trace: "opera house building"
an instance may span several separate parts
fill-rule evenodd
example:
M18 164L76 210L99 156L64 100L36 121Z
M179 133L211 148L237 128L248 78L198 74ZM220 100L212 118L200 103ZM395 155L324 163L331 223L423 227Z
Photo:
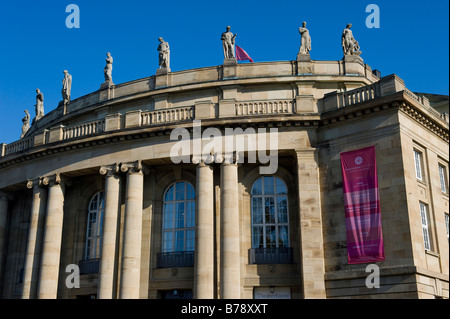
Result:
M433 108L434 102L425 95L412 93L401 78L395 74L382 76L359 56L350 54L337 61L310 60L309 54L300 54L295 61L240 63L228 56L222 65L172 72L168 66L160 68L151 76L120 84L106 80L97 91L71 100L68 93L57 107L33 122L22 138L10 144L0 144L0 293L2 298L202 299L309 298L449 298L449 117ZM361 151L347 163L345 156Z

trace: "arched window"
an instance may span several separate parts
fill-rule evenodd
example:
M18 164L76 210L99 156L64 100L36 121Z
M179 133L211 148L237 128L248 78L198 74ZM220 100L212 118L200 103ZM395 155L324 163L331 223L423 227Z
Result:
M171 185L166 191L164 196L163 211L162 240L162 253L194 251L195 247L195 191L193 187L189 182L184 181L180 181Z
M253 184L251 193L252 233L252 248L274 248L289 247L289 223L288 206L287 189L286 185L280 178L272 176L261 177Z
M84 259L87 260L93 259L100 258L102 238L103 228L103 220L105 204L104 193L102 190L94 195L89 204L88 211L85 254Z

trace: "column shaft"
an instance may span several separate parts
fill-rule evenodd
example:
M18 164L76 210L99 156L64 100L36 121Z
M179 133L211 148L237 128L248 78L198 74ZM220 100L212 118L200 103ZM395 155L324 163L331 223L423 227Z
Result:
M306 149L304 150L297 150L298 185L299 195L300 236L301 250L301 268L303 284L303 290L304 298L326 298L324 275L325 274L322 223L320 196L320 186L318 162L318 151L315 149Z
M27 246L24 271L24 279L22 295L22 299L31 299L36 298L37 287L38 281L40 260L41 258L42 243L44 231L45 213L47 202L47 189L39 186L39 181L30 181L28 187L33 188L33 193L30 218Z
M228 164L226 163L221 166L221 219L222 234L221 235L221 280L222 284L221 295L222 299L236 299L240 298L240 256L239 219L238 194L238 172L236 164Z
M213 170L211 166L201 163L197 168L197 200L196 204L197 208L196 217L196 241L195 245L196 249L195 255L194 274L194 298L199 299L214 299L214 199Z
M143 175L142 171L135 172L128 171L125 204L124 241L123 247L122 268L120 295L120 299L139 299L141 249L142 225L143 195Z
M40 272L38 288L38 299L56 299L57 297L59 272L61 252L62 234L64 211L63 213L64 199L64 194L62 186L59 181L50 181L49 186L44 238L42 251Z
M98 299L113 299L115 296L115 269L116 261L117 239L118 220L119 210L120 182L120 178L118 175L111 173L106 174L105 191L105 208L103 226L103 232L101 253L98 295Z

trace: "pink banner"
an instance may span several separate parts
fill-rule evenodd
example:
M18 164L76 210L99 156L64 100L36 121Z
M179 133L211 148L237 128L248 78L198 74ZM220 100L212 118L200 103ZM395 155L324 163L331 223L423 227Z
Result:
M341 163L343 178L343 187L345 208L348 261L349 264L367 263L385 260L381 221L380 204L377 175L375 146L369 147L349 152L341 153Z
M240 47L236 45L236 59L239 61L249 60L250 62L254 62L252 58L248 55L246 51Z

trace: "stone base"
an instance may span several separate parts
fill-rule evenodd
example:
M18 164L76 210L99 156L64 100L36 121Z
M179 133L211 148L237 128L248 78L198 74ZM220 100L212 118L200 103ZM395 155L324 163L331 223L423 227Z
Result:
M166 75L171 72L171 69L169 68L159 68L160 69L157 69L156 73L157 77L159 75Z
M343 57L344 67L344 71L346 75L352 74L357 75L365 75L364 64L363 59L358 55L347 55Z
M231 58L227 59L224 59L223 65L226 66L233 66L237 65L237 61L236 58Z
M114 83L111 81L107 81L103 83L102 83L100 87L99 97L99 101L109 100L110 99L114 98Z
M358 55L345 55L343 59L345 63L346 62L352 62L359 63L363 64L363 59Z
M159 68L161 69L157 69L156 74L155 83L155 87L158 88L165 87L169 86L169 78L168 74L171 72L170 68Z
M312 74L313 72L313 65L311 62L311 58L309 54L298 54L297 57L297 74Z
M223 66L223 77L224 79L229 78L235 78L237 75L236 71L237 67L237 60L234 58L230 58L232 59L224 59Z
M101 84L100 89L101 90L108 88L111 88L109 87L114 86L114 83L111 81L105 81L105 82Z
M300 52L297 56L297 62L311 62L311 59L310 54L300 54Z

